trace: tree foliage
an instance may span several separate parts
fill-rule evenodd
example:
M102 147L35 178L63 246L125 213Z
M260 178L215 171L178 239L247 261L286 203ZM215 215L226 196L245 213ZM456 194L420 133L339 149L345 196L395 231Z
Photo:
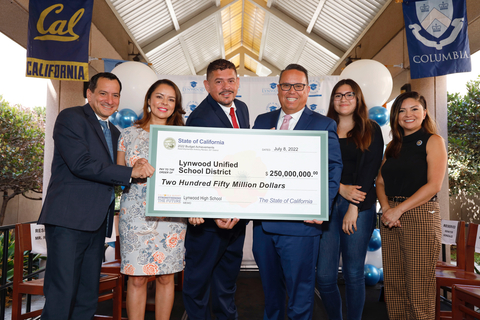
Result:
M20 194L30 199L39 200L42 198L31 198L26 196L26 192L31 191L41 193L42 187L45 131L44 127L45 115L45 108L41 108L37 107L32 110L18 105L12 106L0 96L0 192L3 193L3 201L0 213L0 225L2 225L5 215L7 205L9 200Z
M448 94L448 157L449 185L451 194L458 194L461 190L467 194L472 194L480 192L480 77L475 80L471 80L466 84L467 88L467 93L464 97L458 93Z

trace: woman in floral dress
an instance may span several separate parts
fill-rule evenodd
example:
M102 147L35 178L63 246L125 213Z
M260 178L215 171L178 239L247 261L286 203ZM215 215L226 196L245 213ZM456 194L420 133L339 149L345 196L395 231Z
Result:
M184 245L186 225L183 219L150 217L145 217L146 195L146 179L133 179L130 187L125 188L122 195L119 222L120 245L121 251L121 272L129 276L128 280L126 304L129 320L144 319L147 294L147 284L149 276L156 275L156 287L155 308L156 320L163 319L169 319L174 300L174 273L183 271L185 250ZM142 119L137 121L134 126L124 129L119 140L117 164L132 167L139 158L148 158L149 138L150 125L184 125L181 94L177 86L171 80L163 79L156 82L150 87L145 97Z

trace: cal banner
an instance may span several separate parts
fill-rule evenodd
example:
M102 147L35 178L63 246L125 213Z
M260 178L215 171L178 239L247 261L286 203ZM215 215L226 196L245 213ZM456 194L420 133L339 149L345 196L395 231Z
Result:
M431 0L421 1L403 0L403 11L406 29L407 41L410 62L411 76L412 79L439 76L453 73L466 72L470 72L471 68L470 53L467 26L466 5L465 0Z
M26 76L31 77L67 80L88 81L88 56L89 36L93 6L93 0L71 0L67 1L51 0L29 0L29 14Z

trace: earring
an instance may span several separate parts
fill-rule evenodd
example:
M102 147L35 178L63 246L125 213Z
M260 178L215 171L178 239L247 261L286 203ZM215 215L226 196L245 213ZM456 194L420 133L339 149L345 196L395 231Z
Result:
M149 104L147 107L148 112L151 112L151 108Z

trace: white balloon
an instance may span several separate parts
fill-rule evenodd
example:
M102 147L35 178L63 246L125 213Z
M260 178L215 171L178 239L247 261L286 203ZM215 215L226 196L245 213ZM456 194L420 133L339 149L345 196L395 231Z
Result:
M352 63L345 68L340 75L340 79L353 79L361 88L368 109L375 106L382 106L387 100L390 97L393 86L393 82L392 77L388 69L384 65L377 61L368 59L362 59Z
M115 67L112 71L120 80L122 84L122 88L120 102L118 110L121 110L127 108L133 110L138 114L142 111L145 95L149 88L158 78L154 71L149 67L143 63L130 61L132 62L125 62Z
M377 268L381 268L383 267L382 260L382 248L379 249L375 251L367 251L366 260L365 259L365 264L370 264L376 267Z
M388 124L381 127L382 134L384 142L385 146L386 145L392 140L391 133L391 128L389 122Z

